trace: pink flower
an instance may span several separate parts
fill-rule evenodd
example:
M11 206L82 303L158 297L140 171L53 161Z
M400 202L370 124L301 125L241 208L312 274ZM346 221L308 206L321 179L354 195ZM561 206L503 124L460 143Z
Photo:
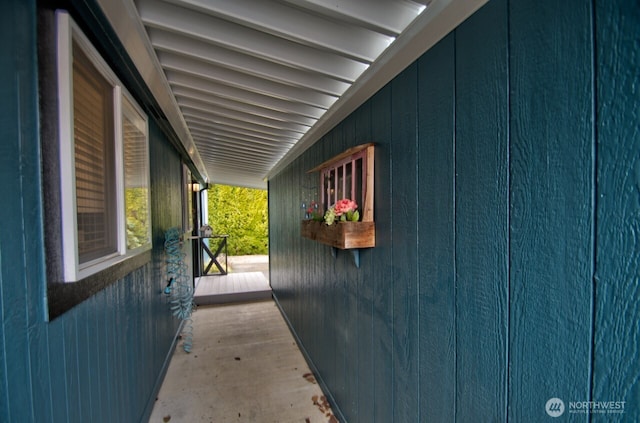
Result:
M343 199L338 201L332 206L327 210L324 216L324 220L327 225L332 225L336 220L336 219L342 222L355 222L359 221L360 216L357 210L358 206L355 202L349 199Z
M354 200L347 199L343 199L335 202L334 208L336 216L341 216L346 213L355 211L358 207Z

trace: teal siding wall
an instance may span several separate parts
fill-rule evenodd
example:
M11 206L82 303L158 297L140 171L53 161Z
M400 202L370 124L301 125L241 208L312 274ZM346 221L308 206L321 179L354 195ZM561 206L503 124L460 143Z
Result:
M635 411L627 421L640 421L640 289L640 246L638 242L640 231L640 9L638 2L617 1L598 1L595 6L597 75L596 86L596 154L597 185L594 193L597 205L595 234L596 238L594 302L593 367L593 395L597 398L615 396L628 399Z
M182 167L179 155L154 123L150 123L150 139L153 234L152 260L49 323L45 321L47 315L43 236L43 225L55 225L57 222L43 222L38 124L38 99L36 49L36 1L17 0L3 3L1 18L0 115L0 198L4 199L0 215L0 422L145 422L155 399L155 391L178 327L178 321L170 315L163 292L163 252L164 230L182 223L180 188Z
M492 0L415 62L278 175L270 180L271 283L279 304L340 416L348 422L489 421L546 421L545 403L555 396L566 402L564 421L640 421L640 365L637 357L640 333L640 247L637 242L640 211L639 55L640 5L632 1L558 2ZM376 142L375 212L377 247L361 251L359 270L347 252L341 252L333 259L330 248L300 237L299 224L307 170L351 146L370 141ZM569 414L570 401L626 401L624 414Z
M506 380L508 355L509 253L509 147L508 105L509 69L507 62L508 32L507 2L494 0L457 29L455 35L455 172L454 176L455 194L455 275L456 396L455 401L456 419L460 421L505 421L507 414Z
M534 412L547 393L568 401L591 400L592 308L594 281L594 227L596 219L593 192L596 186L594 167L595 130L594 113L594 58L592 5L585 2L570 2L535 6L512 1L510 9L512 28L510 66L511 110L510 138L511 150L511 238L510 271L511 275L510 346L511 369L509 391L512 407L511 416L522 419ZM624 400L628 393L610 392L605 397L595 395L594 401ZM571 421L584 421L589 416L573 415Z

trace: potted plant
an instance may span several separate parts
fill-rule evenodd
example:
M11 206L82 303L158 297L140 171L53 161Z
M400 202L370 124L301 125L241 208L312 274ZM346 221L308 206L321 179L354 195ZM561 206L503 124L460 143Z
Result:
M301 233L302 236L333 247L341 249L366 248L375 246L375 226L374 222L365 222L359 221L360 217L357 204L353 201L349 199L343 199L338 201L326 211L322 222L315 219L302 220Z

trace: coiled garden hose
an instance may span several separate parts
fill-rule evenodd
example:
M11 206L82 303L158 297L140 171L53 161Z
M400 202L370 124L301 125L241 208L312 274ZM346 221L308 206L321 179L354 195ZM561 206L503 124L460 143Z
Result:
M194 293L191 281L187 274L187 267L184 260L186 255L182 250L182 243L180 230L176 227L168 229L165 233L165 249L167 268L167 278L168 282L166 287L164 293L171 296L170 307L172 314L183 321L182 332L183 348L186 353L192 352L193 330L191 315L194 307L193 298Z

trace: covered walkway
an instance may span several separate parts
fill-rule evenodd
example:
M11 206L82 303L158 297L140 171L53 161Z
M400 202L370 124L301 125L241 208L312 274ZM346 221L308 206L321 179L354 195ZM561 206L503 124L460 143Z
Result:
M180 344L176 349L148 423L185 422L259 422L337 422L320 388L316 382L277 307L273 300L248 303L199 307L193 315L193 348L191 353L185 353Z
M284 320L271 296L268 256L229 256L229 271L228 275L200 277L197 281L194 301L198 306L193 315L193 341L191 353L186 353L179 342L175 351L150 419L148 423L190 422L337 422L320 388L316 382Z

